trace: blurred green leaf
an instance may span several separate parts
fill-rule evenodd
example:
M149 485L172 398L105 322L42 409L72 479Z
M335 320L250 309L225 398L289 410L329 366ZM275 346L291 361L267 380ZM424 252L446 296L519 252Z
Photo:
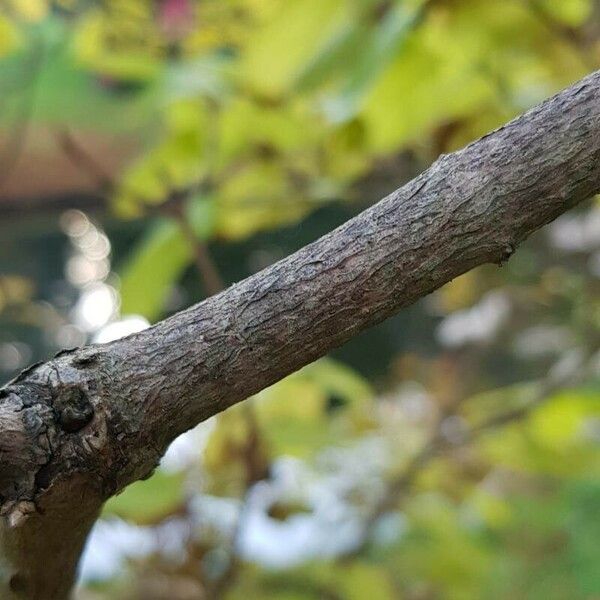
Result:
M0 57L3 57L15 49L19 42L20 37L17 29L11 21L0 14Z
M371 411L372 390L367 382L350 368L332 359L321 359L260 393L256 399L256 416L264 426L264 433L274 453L308 457L328 443L333 444L349 439L373 426Z
M147 525L154 524L166 518L181 507L185 498L184 489L184 473L169 473L159 469L149 479L131 484L120 494L111 498L105 505L103 511L104 516L114 515L140 525Z
M600 415L600 394L597 390L583 388L565 391L548 400L522 421L517 422L496 432L490 432L480 442L487 456L496 463L520 471L528 471L576 478L585 474L600 473L600 462L593 438L594 427Z
M99 131L123 134L137 132L143 127L146 131L154 125L150 117L158 98L158 87L151 83L126 98L115 94L94 74L82 68L75 57L71 37L72 31L60 19L48 18L42 22L25 28L24 41L19 44L17 50L0 61L0 88L7 94L2 98L12 110L3 109L0 121L9 126L25 118L27 123L88 128ZM30 103L31 109L25 115L25 110Z
M353 118L362 107L362 102L380 75L396 58L408 36L421 19L423 15L423 8L413 9L407 8L403 2L397 2L389 9L378 24L369 32L368 39L361 44L361 49L352 63L352 68L340 92L325 100L324 109L330 120L334 122L342 122ZM357 30L355 44L361 36ZM325 61L331 62L331 57Z
M560 3L553 0L532 0L532 5L537 6L543 11L546 11L550 18L554 18L564 23L574 26L580 25L588 19L593 9L593 3L588 0L562 0Z
M291 87L307 61L312 57L315 47L324 42L335 18L343 4L341 0L296 0L292 3L282 4L277 16L273 18L263 27L259 28L248 42L241 62L240 71L242 80L266 96L273 97L281 96Z
M178 280L184 270L191 263L192 253L188 242L183 236L177 223L161 220L152 227L132 252L126 264L121 271L121 314L139 314L152 321L157 319L164 309L165 303L174 283ZM214 217L214 208L212 200L205 198L197 198L192 202L188 212L191 223L200 240L207 240L213 231Z
M336 31L315 56L306 64L304 68L297 76L294 88L303 93L311 92L316 88L323 85L330 85L344 76L348 77L348 72L354 68L355 61L360 61L363 50L371 39L371 29L367 23L350 21L342 26L339 31Z
M600 546L597 542L600 538L600 483L589 481L570 487L567 499L569 505L567 509L566 526L570 535L569 550L569 563L568 567L572 569L578 587L582 594L589 598L600 594L600 570L598 566L600 559Z

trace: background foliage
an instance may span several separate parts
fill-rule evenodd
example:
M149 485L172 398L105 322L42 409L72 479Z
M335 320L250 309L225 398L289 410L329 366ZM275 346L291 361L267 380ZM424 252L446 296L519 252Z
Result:
M600 4L592 0L209 0L0 0L0 245L0 369L5 380L33 359L45 358L60 347L111 339L141 328L282 257L387 194L443 154L468 143L594 69L600 63ZM494 598L594 599L600 596L600 387L597 358L600 317L600 208L592 201L533 238L501 269L485 267L465 275L404 313L176 441L153 478L135 484L107 504L84 557L79 598L459 599ZM27 182L40 174L49 186L27 193ZM48 157L60 157L71 170L48 168Z

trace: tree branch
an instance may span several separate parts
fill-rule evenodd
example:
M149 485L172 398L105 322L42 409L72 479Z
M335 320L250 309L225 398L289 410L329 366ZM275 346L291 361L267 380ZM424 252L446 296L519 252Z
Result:
M62 352L50 362L30 368L0 392L0 499L4 516L0 528L5 559L0 597L59 600L67 596L81 544L103 501L133 481L149 475L170 442L183 431L270 385L480 263L503 263L528 235L600 189L600 72L596 72L510 123L456 153L440 157L426 172L344 225L269 268L147 330L115 342Z
M220 273L206 245L198 236L195 232L185 212L185 206L180 203L172 207L168 207L165 213L172 217L178 224L181 232L193 254L195 267L200 277L206 292L207 296L217 295L225 286Z

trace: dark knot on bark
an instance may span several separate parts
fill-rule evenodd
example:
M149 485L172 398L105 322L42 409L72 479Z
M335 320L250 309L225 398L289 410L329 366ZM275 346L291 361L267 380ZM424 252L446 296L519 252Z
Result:
M94 413L93 407L84 391L78 387L67 387L60 390L59 395L54 402L54 409L60 426L66 433L73 433L79 431L92 420Z

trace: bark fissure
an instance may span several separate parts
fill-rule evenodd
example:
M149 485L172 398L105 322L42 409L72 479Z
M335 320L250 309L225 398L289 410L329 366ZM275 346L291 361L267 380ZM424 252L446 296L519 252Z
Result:
M25 372L0 392L0 500L3 518L0 528L0 545L4 559L0 564L0 597L12 598L58 599L67 597L84 540L105 499L152 471L169 443L182 432L281 379L477 265L506 262L523 239L565 211L600 190L600 73L594 73L526 114L455 153L441 156L427 171L344 225L267 269L145 331L111 343L63 352L52 360Z

